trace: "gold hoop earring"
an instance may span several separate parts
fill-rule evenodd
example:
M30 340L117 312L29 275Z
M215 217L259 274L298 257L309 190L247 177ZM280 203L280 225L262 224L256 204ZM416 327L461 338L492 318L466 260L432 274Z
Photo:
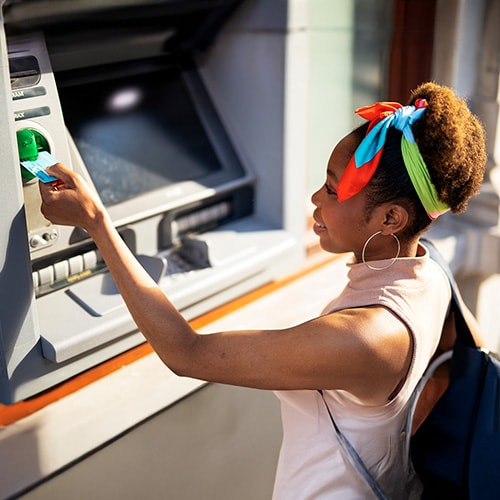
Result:
M366 241L363 247L362 252L362 261L369 269L377 271L383 270L387 269L393 265L399 256L400 252L400 242L397 236L393 233L389 234L396 240L397 246L397 253L395 257L391 261L388 265L382 267L378 267L372 266L366 261L365 256L365 252L368 245L371 240L378 235L382 233L381 229L370 236Z

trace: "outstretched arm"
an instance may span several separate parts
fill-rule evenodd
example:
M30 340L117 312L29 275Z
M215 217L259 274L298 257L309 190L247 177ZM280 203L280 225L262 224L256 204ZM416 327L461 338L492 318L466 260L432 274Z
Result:
M410 360L410 337L402 323L384 308L370 308L349 310L317 318L301 325L281 330L235 331L201 335L194 331L138 262L119 235L100 200L88 188L82 178L59 163L47 172L61 180L56 187L41 184L42 212L48 219L57 224L83 227L97 245L136 324L164 363L177 374L217 382L267 389L346 389L361 397L374 402L384 402L405 374Z

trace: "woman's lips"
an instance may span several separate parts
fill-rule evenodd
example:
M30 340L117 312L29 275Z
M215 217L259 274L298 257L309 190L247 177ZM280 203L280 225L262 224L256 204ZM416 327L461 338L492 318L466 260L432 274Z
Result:
M326 231L326 227L323 225L315 221L314 225L313 226L313 231L317 234Z

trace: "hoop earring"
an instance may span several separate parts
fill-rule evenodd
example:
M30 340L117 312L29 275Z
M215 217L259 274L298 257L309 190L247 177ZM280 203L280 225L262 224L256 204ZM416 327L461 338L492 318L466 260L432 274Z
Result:
M362 261L369 269L377 271L383 270L387 269L393 265L399 256L400 252L400 242L397 236L393 233L389 234L396 240L397 246L397 253L395 257L391 261L388 265L382 267L378 267L372 266L366 261L365 256L365 252L368 245L371 240L378 235L382 233L381 229L370 236L365 243L362 250Z

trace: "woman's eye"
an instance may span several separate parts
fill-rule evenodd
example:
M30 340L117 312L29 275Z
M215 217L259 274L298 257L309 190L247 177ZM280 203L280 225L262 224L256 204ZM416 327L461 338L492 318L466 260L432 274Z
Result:
M325 189L327 193L327 194L332 195L333 195L337 193L329 187L328 184L325 184Z

